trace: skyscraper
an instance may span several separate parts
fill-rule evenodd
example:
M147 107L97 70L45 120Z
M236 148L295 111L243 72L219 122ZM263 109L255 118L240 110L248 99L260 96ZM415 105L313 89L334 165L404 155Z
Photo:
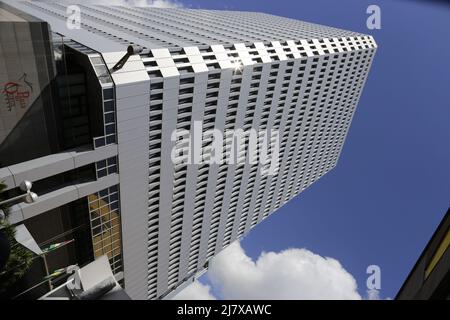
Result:
M69 6L53 3L6 1L10 10L19 10L49 23L59 58L66 60L64 83L69 94L84 92L84 98L69 98L69 103L77 105L84 101L85 140L47 152L44 162L38 159L20 159L8 166L27 160L34 161L32 172L14 180L17 184L20 179L39 180L77 168L77 153L66 151L73 147L85 146L88 159L78 166L91 164L94 174L87 177L90 191L80 192L81 184L69 179L67 183L77 196L62 198L63 188L44 193L36 203L18 206L23 212L14 222L27 221L27 215L35 216L75 200L86 205L91 223L93 253L107 252L111 263L118 263L117 272L121 272L126 292L135 299L157 299L171 296L206 269L210 259L334 167L337 162L376 49L374 38L362 34L260 13L247 12L117 7L87 5ZM235 147L226 132L238 129L247 132L252 129L269 132L271 160L237 163L174 162L174 155L191 149L192 145L184 143L182 130L195 133L196 125L200 133L202 154L211 152L211 145L202 134L214 129L224 133L223 148L226 152ZM236 154L248 160L250 156L248 138L244 138L244 143L237 146ZM65 141L78 130L71 118L56 125L65 124ZM106 231L117 227L112 241L97 241L96 237L104 238L104 224L109 225ZM58 165L63 150L71 162L68 166ZM269 174L266 170L276 158L276 170ZM5 176L14 176L14 170L4 167ZM112 243L119 245L111 250ZM98 225L91 222L100 219Z

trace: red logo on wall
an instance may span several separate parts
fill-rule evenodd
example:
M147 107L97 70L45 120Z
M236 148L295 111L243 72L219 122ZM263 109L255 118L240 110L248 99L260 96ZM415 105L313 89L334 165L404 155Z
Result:
M32 85L29 81L25 80L27 76L25 72L17 81L11 81L4 84L3 87L2 93L6 102L6 107L8 111L12 111L13 108L18 107L22 108L26 108L31 94L33 90Z

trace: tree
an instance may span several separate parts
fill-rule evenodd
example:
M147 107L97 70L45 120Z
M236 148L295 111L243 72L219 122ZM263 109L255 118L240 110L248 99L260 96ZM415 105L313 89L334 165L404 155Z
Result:
M6 290L13 284L24 276L33 262L33 254L31 251L24 247L15 240L15 235L16 231L13 225L8 222L6 218L0 221L0 232L5 240L9 242L10 250L8 258L4 269L0 271L0 293ZM0 205L0 210L2 210L7 218L9 212L9 207L6 205ZM0 183L0 199L3 199L2 195L7 186L2 182Z

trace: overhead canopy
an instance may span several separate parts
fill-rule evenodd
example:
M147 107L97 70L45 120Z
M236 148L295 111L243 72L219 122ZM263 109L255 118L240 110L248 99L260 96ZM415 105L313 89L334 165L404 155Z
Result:
M38 255L40 255L43 253L42 251L28 230L24 224L22 224L15 227L16 232L15 237L16 241L33 252Z

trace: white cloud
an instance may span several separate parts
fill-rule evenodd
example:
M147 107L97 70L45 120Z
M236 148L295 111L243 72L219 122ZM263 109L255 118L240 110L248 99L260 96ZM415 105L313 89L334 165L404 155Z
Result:
M337 260L315 254L305 249L287 249L278 253L272 252L262 253L256 261L247 256L238 241L220 253L210 264L208 276L213 285L221 294L224 299L362 299L357 290L357 284L352 275L347 272ZM193 288L185 288L195 296L197 291L209 293L209 287L203 288L197 284L192 284ZM188 295L184 295L185 299L190 299Z
M205 285L199 282L200 281L196 281L194 282L179 293L172 299L177 300L213 300L217 299L210 293L210 287L209 285Z
M147 2L149 6L160 8L179 8L184 6L180 3L181 2L170 0L153 0L147 1L145 2Z
M373 289L366 291L367 295L367 300L380 300L380 294L379 290Z
M144 7L167 8L179 8L184 7L182 3L176 0L79 0L74 3L87 4L99 5L122 6L129 6ZM73 1L65 0L62 2L75 2Z

